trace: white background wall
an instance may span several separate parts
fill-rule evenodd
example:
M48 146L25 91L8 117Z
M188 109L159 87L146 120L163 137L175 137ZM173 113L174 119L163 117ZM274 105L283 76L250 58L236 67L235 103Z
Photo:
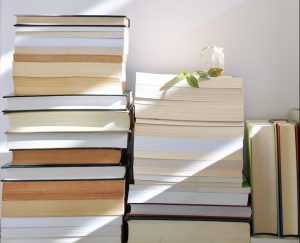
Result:
M198 69L200 64L199 52L201 48L211 44L215 44L225 48L225 74L239 76L244 79L245 93L245 106L246 118L270 118L287 117L288 110L299 106L299 0L154 0L12 0L1 0L1 50L1 79L0 88L1 96L12 92L12 80L11 67L14 42L14 30L15 14L126 14L131 20L130 45L130 54L128 58L128 74L127 78L130 88L134 88L135 75L136 71L163 73L176 73L182 70L189 70ZM0 119L0 151L5 149L5 142L4 132L7 128L7 123L1 114ZM1 98L0 103L1 111L5 106L5 101Z

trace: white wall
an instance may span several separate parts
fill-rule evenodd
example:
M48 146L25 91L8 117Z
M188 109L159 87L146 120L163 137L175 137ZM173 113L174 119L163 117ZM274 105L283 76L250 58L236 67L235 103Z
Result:
M135 72L140 71L162 73L176 73L182 70L189 70L198 69L200 64L199 52L202 47L212 44L224 47L225 53L225 74L243 77L245 84L245 100L246 118L257 118L286 117L290 108L299 107L299 0L156 0L48 0L1 0L1 53L2 57L1 70L2 76L0 86L1 96L12 92L12 82L11 67L14 36L13 26L15 19L14 14L125 14L131 19L130 46L130 53L128 61L128 77L129 87L134 88ZM0 121L0 146L4 146L4 132L8 125L1 114ZM5 107L2 99L0 105L1 110Z

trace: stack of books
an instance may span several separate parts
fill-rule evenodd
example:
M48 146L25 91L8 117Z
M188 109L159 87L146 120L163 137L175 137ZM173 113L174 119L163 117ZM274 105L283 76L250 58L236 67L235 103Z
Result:
M247 121L247 134L249 167L249 181L251 181L253 214L253 231L254 235L259 235L263 234L284 237L284 242L295 242L287 237L295 236L299 242L300 232L300 188L299 180L300 176L299 157L299 124L283 119L274 119L272 120L251 120ZM255 238L252 242L259 242L260 239ZM274 242L281 242L278 238ZM271 239L267 242L272 242Z
M123 16L17 16L15 50L13 67L14 95L7 96L7 108L4 112L9 120L9 129L7 133L8 146L12 153L12 161L2 167L3 193L2 198L1 243L31 242L99 242L114 243L121 242L126 182L125 176L128 162L132 158L128 145L132 143L130 131L133 127L132 93L125 90L125 64L127 52L129 20Z
M251 210L248 204L250 189L243 179L243 139L244 135L243 90L242 80L234 77L222 77L199 80L199 88L191 88L184 80L178 81L175 75L165 75L141 73L137 73L136 80L136 96L135 101L136 115L134 159L134 184L130 185L128 200L130 211L128 215L129 243L158 242L223 242L248 243L250 239L250 224Z

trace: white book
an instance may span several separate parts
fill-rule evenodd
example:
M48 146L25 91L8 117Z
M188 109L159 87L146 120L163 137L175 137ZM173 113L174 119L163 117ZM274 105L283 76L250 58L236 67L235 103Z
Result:
M216 205L226 205L243 206L247 206L248 202L248 198L249 194L247 193L213 193L191 192L170 192L163 190L151 189L137 190L132 189L132 185L130 185L128 200L128 203L155 203L178 204L193 204Z
M175 216L210 217L218 217L241 218L251 218L251 207L243 207L237 206L239 207L229 206L218 206L196 205L183 205L149 204L130 204L130 215L147 215L151 216L156 215Z
M195 187L189 186L183 186L177 185L157 184L147 184L149 185L143 184L139 184L140 180L135 180L135 184L130 185L131 190L141 191L142 190L151 190L163 192L193 192L198 193L196 192L207 193L231 193L250 194L251 191L249 186L246 186L238 188L218 187L209 187L193 186Z
M66 109L70 110L77 109L88 109L119 110L124 110L129 107L132 102L132 92L128 91L123 95L57 95L35 96L5 96L7 103L7 109L10 110L57 110Z
M81 38L96 39L94 38L101 39L115 39L126 38L125 35L125 31L86 31L82 32L76 31L43 31L45 30L37 32L35 31L18 31L16 32L16 36L28 37L43 38Z
M121 39L90 39L84 38L86 39L80 38L38 38L32 37L16 36L15 41L15 46L83 46L104 47L122 47L126 44L125 43L124 39L120 38Z
M43 228L39 227L33 228L1 228L1 236L3 239L8 238L22 239L27 238L40 238L61 237L63 238L68 237L84 237L91 236L95 237L104 236L121 236L121 226L103 226L97 229L95 226L83 227L77 226L79 227L59 227Z
M154 175L140 174L136 174L135 173L134 178L138 180L150 181L165 182L178 183L183 182L204 183L236 183L241 184L243 183L242 172L239 177L223 177L217 176L213 177L209 176L192 176L194 175L187 176L183 176L163 175Z
M37 33L46 31L49 32L99 32L123 32L128 31L128 27L117 27L97 26L83 26L85 27L79 26L15 26L15 31L18 32L35 32Z
M264 236L257 236L251 237L251 243L297 243L299 242L299 238L294 237L290 237L280 238L272 236L266 235Z
M47 111L5 111L4 114L8 117L9 123L9 127L8 132L15 133L50 132L128 132L130 128L130 116L129 111L109 110L53 110Z
M23 166L17 166L3 165L1 172L1 179L8 181L31 180L65 180L88 179L117 179L124 178L126 170L124 166Z
M178 221L174 220L131 220L128 222L129 234L129 238L128 243L181 243L185 242L190 243L249 243L250 239L250 227L249 223L237 222L225 222L203 221L192 221L182 220Z
M7 133L7 145L9 149L35 149L68 148L127 148L128 133L126 132L105 133L93 132L78 132L74 133L68 132L70 133Z
M92 216L88 217L33 217L15 218L1 217L1 228L35 228L40 227L44 228L59 227L87 227L94 226L98 228L105 226L122 226L122 216Z
M243 167L243 160L226 160L226 158L219 161L207 160L171 160L155 159L151 159L135 158L134 163L134 169L142 171L154 171L158 173L161 169L163 173L165 171L170 171L177 170L180 174L180 171L186 172L190 171L191 172L195 172L195 171L199 172L204 175L209 175L207 174L214 173L231 174L231 171L242 171Z
M48 238L30 238L18 239L14 238L6 239L1 239L1 243L73 243L77 242L84 243L97 243L101 242L110 243L121 243L121 237L119 236L102 236L97 237L74 237L64 238L60 237Z
M181 138L157 137L143 136L135 135L135 151L145 151L168 152L181 152L185 153L202 152L212 153L216 151L221 151L226 150L230 151L234 149L239 149L243 147L243 137L223 138L189 138L191 137Z

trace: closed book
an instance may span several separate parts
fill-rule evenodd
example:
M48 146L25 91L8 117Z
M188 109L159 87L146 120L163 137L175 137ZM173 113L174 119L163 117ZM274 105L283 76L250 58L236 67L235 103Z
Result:
M3 113L8 116L9 124L8 132L13 133L24 133L47 132L128 132L130 128L130 120L131 120L129 111L109 110L60 110L28 111L9 111L7 110Z
M6 181L3 182L3 192L2 201L12 201L35 200L72 200L97 199L105 199L124 198L125 194L125 180L79 180L75 181L16 181L12 182Z
M116 15L16 15L16 24L43 25L93 25L124 26L129 26L129 20L126 16Z
M52 77L56 78L67 77L103 77L121 79L125 80L125 63L111 63L89 62L13 62L13 76L38 77Z
M217 205L223 205L248 206L248 198L250 191L249 187L248 189L241 188L239 192L234 193L210 192L197 192L180 190L176 191L168 190L171 186L142 186L130 185L128 200L128 203L153 203L176 204L194 204Z
M18 150L12 150L12 159L11 164L14 165L63 165L98 164L119 164L123 162L122 159L124 156L125 151L120 149L113 149L85 148L83 149L76 148L72 149L40 149Z
M15 49L15 54L27 54L34 55L32 54L41 55L52 55L53 53L63 55L126 55L128 54L128 50L127 50L122 47L101 47L79 46L46 46L16 46Z
M247 206L220 206L198 205L192 205L170 204L159 204L144 203L140 204L130 204L130 215L137 216L159 216L176 217L180 216L185 217L192 217L199 218L203 217L220 218L246 218L250 219L251 215L251 207Z
M278 187L277 158L275 125L267 121L253 121L247 121L247 137L249 149L249 165L251 173L250 180L251 178L253 216L253 234L273 234L277 235L279 233L278 222Z
M174 120L197 121L214 121L239 122L243 121L244 117L244 112L243 103L240 101L234 102L226 101L204 102L199 102L168 100L157 100L141 98L135 98L136 110L136 117L146 119L157 119Z
M16 35L17 37L46 38L87 38L91 39L95 38L104 39L121 39L128 38L128 28L122 27L119 28L113 27L67 27L69 28L63 27L34 27L22 26L20 27L15 27Z
M126 56L116 55L68 55L54 54L50 55L42 54L14 54L14 61L19 62L93 62L114 63L122 63L126 61Z
M127 45L126 40L122 38L116 39L117 38L112 39L86 38L46 38L40 37L38 38L32 37L16 36L15 41L15 46L41 46L39 47L48 46L81 46L102 47L117 47L121 48L126 46Z
M115 199L100 199L66 200L34 200L2 201L2 217L48 217L89 216L104 216L123 215L124 211L124 198L119 198Z
M298 194L299 190L299 185L298 170L299 164L297 156L297 125L285 121L279 120L273 120L274 124L275 123L277 135L277 146L279 178L279 190L280 214L281 218L280 222L281 228L281 234L284 236L298 236L299 222L298 214L300 209L298 204L300 199Z
M14 94L17 96L25 96L48 95L123 95L126 86L125 79L118 78L98 77L37 77L13 76L14 86Z
M73 227L86 226L90 227L91 226L95 226L95 228L99 228L106 225L117 226L122 226L122 216L83 216L81 217L45 217L41 218L37 217L27 217L23 218L13 217L8 218L2 217L1 220L1 224L2 228L35 228L40 227L44 228L59 227Z
M198 83L199 88L195 89L191 88L185 80L179 81L176 77L176 75L168 74L141 73L139 71L136 75L136 97L141 98L159 100L175 100L200 102L223 101L230 101L243 102L243 81L239 78L227 76L207 79L201 78Z
M52 242L61 243L73 243L79 240L80 240L81 243L93 243L97 242L114 243L118 243L122 242L120 236L98 236L94 237L73 237L63 238L59 237L47 238L27 238L22 240L22 243L42 243L40 242L47 243L54 243ZM7 239L1 239L1 243L20 243L20 239L14 239L11 238Z
M128 140L128 132L115 132L111 133L91 132L62 132L58 133L7 133L7 144L9 149L49 149L72 148L127 148Z
M7 110L62 110L66 109L69 110L84 109L91 110L95 109L104 110L125 110L129 108L133 101L132 91L127 91L123 94L108 95L49 95L41 96L43 95L19 96L4 96L7 100Z
M137 174L165 175L182 176L207 176L218 177L216 176L225 177L236 177L241 176L241 172L243 168L242 160L221 160L217 161L203 160L196 161L180 160L169 160L151 159L147 159L135 158L134 163L134 172Z
M14 181L21 180L59 180L94 179L117 179L124 178L126 170L124 166L105 166L89 165L63 166L53 165L45 166L33 165L29 166L29 165L24 166L18 165L12 165L9 163L2 166L1 180L6 180Z
M148 218L150 219L133 219L128 221L129 236L128 243L157 243L162 242L171 243L180 243L184 242L203 243L249 243L250 239L250 227L248 223L238 222L225 222L203 221L192 221L182 220L178 221L165 219L165 220L154 219Z

